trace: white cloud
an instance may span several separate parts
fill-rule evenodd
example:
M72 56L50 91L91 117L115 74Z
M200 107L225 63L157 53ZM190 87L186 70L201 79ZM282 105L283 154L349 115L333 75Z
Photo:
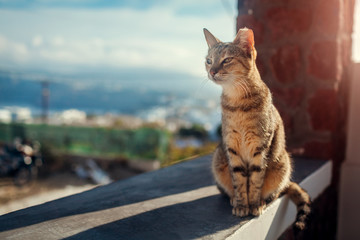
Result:
M166 8L159 7L146 10L122 9L104 9L100 10L78 9L56 9L0 10L0 23L8 22L12 24L0 24L0 32L5 35L6 44L11 44L11 48L6 47L6 52L11 53L15 67L20 59L32 59L27 63L31 67L48 70L47 68L60 70L64 67L76 69L80 66L89 68L100 67L124 68L129 67L142 67L177 71L205 77L203 59L208 49L203 36L202 28L206 27L222 40L231 41L235 31L235 19L230 18L225 14L217 14L213 17L186 15L178 15L170 6ZM0 37L0 66L8 62L9 55L2 54L4 42ZM34 38L34 32L39 33Z
M28 49L26 45L20 42L14 42L10 41L5 37L0 35L0 59L4 61L5 63L10 62L12 62L16 64L22 64L26 62L29 58L29 53Z
M43 43L43 37L39 35L38 35L34 37L33 37L32 41L32 45L35 47L40 47Z
M14 59L20 62L24 62L28 60L29 54L28 50L25 44L21 43L13 43L9 45L12 49L12 51Z
M4 37L0 35L0 54L6 50L7 48L7 39Z
M61 36L57 36L53 38L51 42L51 44L55 47L60 47L64 46L64 38Z

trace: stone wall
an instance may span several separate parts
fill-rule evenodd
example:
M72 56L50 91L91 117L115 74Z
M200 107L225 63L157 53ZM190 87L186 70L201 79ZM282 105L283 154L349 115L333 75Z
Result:
M332 184L313 205L313 212L308 229L300 234L297 239L336 239L338 185L339 173L341 162L345 160L346 131L349 85L352 64L351 60L352 32L354 8L355 0L238 0L239 14L237 20L237 29L244 27L252 28L255 35L255 46L258 51L257 65L264 81L268 84L273 94L274 101L284 121L286 130L288 148L293 155L303 156L322 159L332 159L334 164ZM292 229L288 229L280 239L293 239Z
M344 158L345 146L349 76L351 65L351 37L353 21L354 0L238 0L239 14L237 20L237 29L246 27L253 29L255 36L255 46L258 52L257 64L263 79L268 85L273 93L274 101L285 123L286 129L288 148L293 154L309 157L334 160L334 179L338 179L338 170L341 162Z

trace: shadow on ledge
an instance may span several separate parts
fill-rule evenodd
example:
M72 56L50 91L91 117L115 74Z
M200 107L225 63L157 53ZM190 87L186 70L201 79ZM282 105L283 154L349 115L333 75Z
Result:
M191 161L176 165L156 171L142 174L140 176L134 177L121 181L115 182L106 186L99 187L85 192L29 208L0 216L0 232L24 227L59 218L103 210L107 209L135 203L188 191L211 185L213 184L210 168L210 157L204 157L195 161Z
M212 157L207 156L152 172L136 176L126 180L120 181L82 193L26 209L0 216L0 239L11 237L15 239L44 239L45 235L47 239L155 239L186 239L201 238L212 239L225 238L230 235L251 218L239 218L232 216L229 200L221 196L213 183L210 166ZM324 164L324 161L295 159L294 181L299 182Z
M222 230L231 228L235 226L240 222L240 218L236 218L231 215L231 208L227 200L219 195L217 195L188 202L174 205L142 213L138 215L93 228L65 239L155 239L193 239L211 235ZM226 224L219 224L219 222L226 222ZM206 211L210 212L204 217Z

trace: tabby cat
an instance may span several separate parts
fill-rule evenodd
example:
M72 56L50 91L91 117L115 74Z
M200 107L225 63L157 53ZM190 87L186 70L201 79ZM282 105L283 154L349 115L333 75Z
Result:
M254 47L254 35L251 29L244 28L239 30L233 42L227 43L221 42L206 29L203 30L209 49L205 64L209 79L222 87L221 105L222 109L222 139L213 156L212 169L215 180L220 190L229 196L233 214L240 217L250 215L259 216L266 205L283 193L287 193L292 201L296 204L298 213L294 227L299 230L304 229L306 220L310 212L310 196L297 184L290 181L292 169L291 159L285 148L285 136L283 122L277 110L273 104L270 90L262 80L255 63L257 53Z

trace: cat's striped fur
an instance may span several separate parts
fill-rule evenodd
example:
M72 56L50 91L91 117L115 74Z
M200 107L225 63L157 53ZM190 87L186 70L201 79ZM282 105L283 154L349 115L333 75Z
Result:
M272 96L269 89L261 79L255 63L257 53L254 46L254 38L252 30L246 28L240 29L234 41L230 43L223 43L213 36L208 30L203 29L209 48L205 63L209 78L216 83L222 86L223 90L221 98L222 116L222 141L215 151L212 166L213 174L219 189L230 197L230 202L233 207L232 213L237 216L260 215L266 204L277 198L281 193L287 193L291 199L297 206L298 213L294 227L301 230L305 228L305 221L310 212L310 196L297 184L290 181L292 169L291 159L286 149L284 128L282 120L272 101Z

